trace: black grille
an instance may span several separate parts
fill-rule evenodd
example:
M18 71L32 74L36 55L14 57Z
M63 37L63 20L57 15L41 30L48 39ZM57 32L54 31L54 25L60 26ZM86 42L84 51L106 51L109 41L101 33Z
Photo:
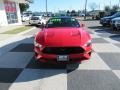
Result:
M47 47L45 48L44 48L42 52L46 54L50 54L63 55L76 54L83 53L84 51L85 50L80 47Z

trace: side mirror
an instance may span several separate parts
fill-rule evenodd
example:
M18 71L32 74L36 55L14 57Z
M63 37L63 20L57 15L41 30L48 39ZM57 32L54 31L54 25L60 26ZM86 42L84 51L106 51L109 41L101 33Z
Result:
M85 24L81 24L81 27L85 27Z

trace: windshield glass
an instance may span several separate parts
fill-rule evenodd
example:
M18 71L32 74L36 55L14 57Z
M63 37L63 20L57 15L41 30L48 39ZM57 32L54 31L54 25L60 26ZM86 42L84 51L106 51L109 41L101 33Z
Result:
M38 13L33 13L33 16L42 16L42 14Z
M39 17L32 17L31 20L39 20Z
M114 14L113 17L117 17L120 16L120 12L118 12Z
M80 25L78 21L76 19L72 18L54 18L50 19L46 25L47 28L62 27L76 27L76 28L80 27Z

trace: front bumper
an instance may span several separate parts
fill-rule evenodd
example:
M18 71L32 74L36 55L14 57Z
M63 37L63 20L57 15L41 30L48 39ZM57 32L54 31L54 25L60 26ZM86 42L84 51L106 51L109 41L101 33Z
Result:
M111 27L113 28L117 28L116 27L115 23L111 23Z
M81 62L81 61L89 59L91 57L91 53L92 51L91 46L87 48L86 49L84 53L75 54L71 54L67 55L69 56L69 61L61 62L57 61L57 59L58 55L54 54L45 54L41 52L39 47L34 47L35 55L36 59L41 62L46 63L46 62L51 63L66 63L77 62Z
M118 24L116 24L116 28L119 29L120 29L120 23Z
M110 25L110 21L108 20L109 21L105 20L100 20L100 24L105 25Z
M115 24L112 23L111 25L112 29L120 29L120 24L118 23L113 23Z

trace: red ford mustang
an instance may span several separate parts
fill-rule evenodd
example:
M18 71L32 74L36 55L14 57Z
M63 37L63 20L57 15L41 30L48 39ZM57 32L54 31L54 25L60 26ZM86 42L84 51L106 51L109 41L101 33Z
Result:
M89 34L84 28L84 26L79 24L79 23L75 18L67 17L55 17L57 18L52 18L48 20L47 24L45 26L42 30L43 31L38 32L36 36L35 37L34 46L35 56L40 62L47 63L60 63L79 62L82 60L90 59L92 50L91 38Z

